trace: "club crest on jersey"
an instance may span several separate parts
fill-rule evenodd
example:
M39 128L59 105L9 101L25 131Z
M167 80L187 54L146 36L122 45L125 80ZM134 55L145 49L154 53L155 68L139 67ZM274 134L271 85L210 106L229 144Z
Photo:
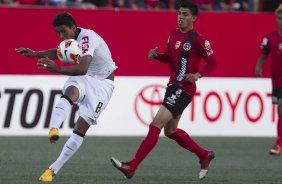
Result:
M282 51L282 43L279 43L278 47L280 51L281 49Z
M180 47L181 43L180 41L176 41L175 45L175 49L178 49Z
M189 42L187 42L183 44L183 48L185 51L189 51L191 48L191 43Z

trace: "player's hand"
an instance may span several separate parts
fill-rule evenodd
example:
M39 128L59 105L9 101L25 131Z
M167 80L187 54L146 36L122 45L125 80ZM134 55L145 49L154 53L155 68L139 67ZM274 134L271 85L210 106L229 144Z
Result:
M42 58L38 60L37 65L39 70L44 70L51 71L55 72L57 68L57 64L52 60L47 57L46 58Z
M184 74L184 78L185 80L191 82L189 83L193 83L196 82L200 77L201 79L201 74L200 73L196 73L194 74L190 73L188 74Z
M158 54L158 47L155 48L150 50L149 49L148 55L148 59L154 59Z
M21 54L28 57L32 58L36 57L36 52L28 48L17 48L15 49L16 53Z

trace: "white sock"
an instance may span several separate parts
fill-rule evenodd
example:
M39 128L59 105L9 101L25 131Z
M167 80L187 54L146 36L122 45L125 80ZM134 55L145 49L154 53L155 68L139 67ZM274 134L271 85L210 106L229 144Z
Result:
M57 159L53 164L49 166L49 169L52 169L54 172L54 174L57 174L61 168L73 155L79 148L81 145L83 141L83 137L82 137L78 135L73 133L67 141L64 146L60 155Z
M59 129L59 128L63 122L67 117L69 114L71 110L72 105L71 105L69 101L63 97L62 99L61 97L58 103L54 108L51 117L50 126L51 128L55 128Z

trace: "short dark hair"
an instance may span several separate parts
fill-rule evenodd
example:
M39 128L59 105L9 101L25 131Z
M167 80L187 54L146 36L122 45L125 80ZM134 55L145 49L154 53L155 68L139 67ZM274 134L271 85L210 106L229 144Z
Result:
M194 14L195 16L198 15L198 11L199 11L197 4L190 0L180 0L179 3L178 9L181 8L186 8L190 9L190 10L193 16Z
M279 5L275 11L275 14L278 15L280 13L282 13L282 4L279 4Z
M55 27L63 25L65 25L69 27L72 27L74 25L77 27L76 23L73 17L70 13L66 12L62 12L58 14L57 14L53 20L52 25Z

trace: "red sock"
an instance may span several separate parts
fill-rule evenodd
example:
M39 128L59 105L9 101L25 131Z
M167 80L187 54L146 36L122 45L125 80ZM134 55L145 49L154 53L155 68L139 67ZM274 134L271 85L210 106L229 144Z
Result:
M280 115L278 116L277 131L277 138L276 145L278 145L282 146L282 115Z
M194 153L200 158L204 157L208 152L200 146L184 131L180 129L177 129L173 134L166 136L176 141L179 145L188 150Z
M149 130L149 131L146 137L142 142L139 147L136 153L135 154L134 158L130 161L130 164L132 171L135 171L136 169L139 165L151 151L154 148L158 141L159 135L161 130L157 127L151 124L150 123Z

